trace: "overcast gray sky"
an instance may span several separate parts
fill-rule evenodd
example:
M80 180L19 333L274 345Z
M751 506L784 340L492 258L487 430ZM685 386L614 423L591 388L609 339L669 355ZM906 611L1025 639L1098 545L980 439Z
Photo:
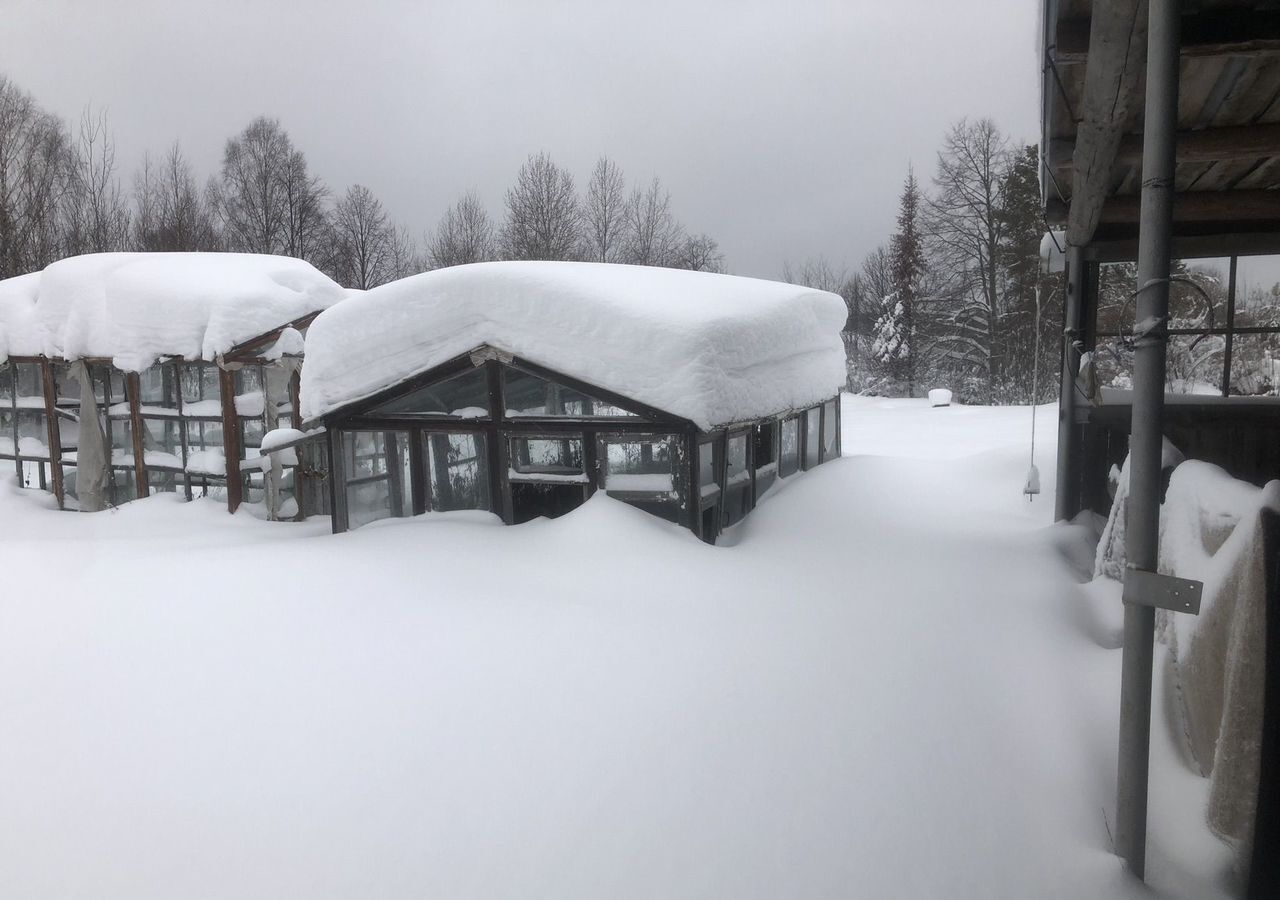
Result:
M499 216L504 190L527 155L545 149L583 183L597 155L613 156L633 182L661 176L686 227L718 238L731 272L777 278L784 260L823 254L836 263L855 264L891 231L898 193L909 162L927 178L941 136L952 120L987 115L1018 140L1032 141L1037 127L1036 3L1031 0L992 0L976 5L924 0L817 2L477 2L161 0L0 0L0 70L72 123L87 103L107 110L127 185L144 150L161 151L176 137L203 178L216 170L224 141L261 112L278 117L319 174L337 191L362 182L419 238L462 191L475 188Z

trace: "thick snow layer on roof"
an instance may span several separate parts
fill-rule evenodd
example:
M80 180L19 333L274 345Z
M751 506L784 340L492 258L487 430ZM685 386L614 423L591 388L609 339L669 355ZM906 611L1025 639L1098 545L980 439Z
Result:
M346 295L341 287L305 261L282 256L212 253L113 253L72 257L51 264L41 272L0 282L0 355L44 355L68 359L87 357L110 357L119 368L132 371L144 369L162 355L210 360L238 344L316 310L327 308Z
M835 294L782 283L708 273L604 264L555 262L493 262L436 270L379 287L321 314L309 328L306 364L302 373L303 416L311 420L485 344L708 427L814 404L833 395L844 379L845 356L839 333L847 315L843 301Z

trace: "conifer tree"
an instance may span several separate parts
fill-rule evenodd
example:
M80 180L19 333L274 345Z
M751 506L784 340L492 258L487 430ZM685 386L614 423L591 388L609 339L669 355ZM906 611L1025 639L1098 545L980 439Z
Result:
M890 241L890 271L893 289L892 298L887 298L881 315L887 329L891 329L893 340L885 344L886 348L896 346L893 369L896 375L905 382L908 396L914 395L917 370L915 348L916 320L916 305L926 269L926 264L920 218L920 191L913 172L910 167L900 200L896 232ZM889 336L877 322L877 343Z

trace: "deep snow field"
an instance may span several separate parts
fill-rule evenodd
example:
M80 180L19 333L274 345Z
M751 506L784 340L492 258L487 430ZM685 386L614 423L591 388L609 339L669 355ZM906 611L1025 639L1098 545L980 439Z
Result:
M1084 588L1092 555L1088 527L1051 524L1056 408L1040 408L1037 453L1045 492L1031 504L1020 495L1028 460L1030 408L929 408L925 402L845 398L845 458L786 482L717 547L602 496L562 519L504 529L484 514L447 514L384 522L335 538L325 520L283 525L164 495L91 516L51 512L47 495L0 489L0 895L4 898L740 898L1068 898L1228 896L1228 853L1200 824L1205 782L1182 765L1159 724L1154 733L1149 891L1126 874L1110 851L1104 811L1112 805L1119 670L1117 593Z

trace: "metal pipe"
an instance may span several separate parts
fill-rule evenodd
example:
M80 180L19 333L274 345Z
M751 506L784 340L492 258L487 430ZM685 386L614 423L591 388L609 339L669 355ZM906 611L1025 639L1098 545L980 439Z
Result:
M1057 470L1055 493L1055 520L1059 521L1072 518L1080 511L1080 487L1078 482L1080 445L1079 428L1075 421L1076 379L1078 371L1075 343L1079 338L1081 329L1082 297L1085 273L1083 248L1070 245L1066 251L1066 295L1064 307L1064 330L1059 410Z
M1147 70L1137 285L1136 339L1130 451L1130 477L1126 552L1129 567L1152 573L1157 569L1166 354L1179 63L1179 30L1180 0L1151 0L1149 7ZM1154 619L1153 607L1130 603L1125 605L1116 812L1116 851L1140 879L1144 876L1146 836Z

